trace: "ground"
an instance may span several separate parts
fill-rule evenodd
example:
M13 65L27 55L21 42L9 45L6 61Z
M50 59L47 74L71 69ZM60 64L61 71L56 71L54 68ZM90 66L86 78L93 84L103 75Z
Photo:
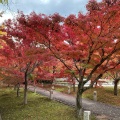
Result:
M23 90L20 90L20 97L16 97L16 93L13 89L13 88L4 88L0 89L0 111L2 118L2 120L64 120L77 120L75 112L75 109L68 106L60 103L58 102L52 101L48 98L42 96L31 92L29 92L28 97L28 105L24 106L23 103ZM95 120L93 117L92 120Z

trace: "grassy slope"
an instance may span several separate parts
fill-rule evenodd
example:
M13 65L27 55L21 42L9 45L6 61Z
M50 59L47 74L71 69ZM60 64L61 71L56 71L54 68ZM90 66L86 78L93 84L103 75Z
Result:
M65 105L58 103L54 101L49 100L48 98L37 95L33 93L29 92L28 99L28 105L24 106L22 102L23 100L23 94L21 91L21 96L17 98L15 93L16 92L10 89L0 89L0 112L3 120L64 120L76 120L75 114L75 110Z
M109 104L120 106L120 88L118 91L118 96L114 96L113 93L113 88L112 87L108 87L106 88L93 88L86 91L83 95L84 99L85 98L93 99L93 91L97 91L98 101Z

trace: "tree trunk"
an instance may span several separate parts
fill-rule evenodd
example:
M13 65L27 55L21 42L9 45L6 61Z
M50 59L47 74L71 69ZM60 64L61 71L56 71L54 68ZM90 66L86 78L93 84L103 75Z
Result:
M27 73L25 73L25 80L24 85L25 83L24 94L24 105L28 104L27 103L27 87L28 83L27 78Z
M74 93L76 91L75 86L75 79L73 77L72 79L73 91Z
M14 87L15 92L16 91L17 85L17 83Z
M77 116L82 119L82 110L83 112L82 103L82 96L83 90L82 90L79 82L78 89L76 99L76 106L77 112Z
M115 80L114 83L114 95L116 95L117 97L118 91L117 89L119 80Z
M21 96L20 95L19 91L20 89L19 90L20 86L20 83L18 83L17 86L17 97Z
M34 91L36 94L36 80L34 80Z
M73 92L75 92L76 91L75 87L75 83L73 83Z

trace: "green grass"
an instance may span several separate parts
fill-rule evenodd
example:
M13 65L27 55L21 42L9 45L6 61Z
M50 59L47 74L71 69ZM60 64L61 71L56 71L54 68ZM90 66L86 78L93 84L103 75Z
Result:
M64 87L59 86L54 88L56 89L54 90L61 92L66 92L67 94L68 89L65 85Z
M24 91L20 90L20 97L16 97L16 93L13 89L9 88L9 89L4 88L0 89L0 111L2 118L2 120L64 120L77 120L76 116L75 111L74 109L66 105L64 105L60 103L53 101L47 98L31 92L28 93L28 104L24 106L23 103L23 92ZM94 120L94 118L92 119Z
M69 107L53 101L52 103L48 98L37 95L33 93L29 92L28 97L28 105L24 106L22 102L23 100L23 94L21 91L21 96L17 98L15 92L13 90L9 89L5 90L4 88L4 90L0 90L0 106L1 106L0 110L3 120L60 120L64 119L62 117L63 115L65 120L74 120L76 119L74 115L75 113L75 111Z
M113 88L111 87L106 87L104 88L93 88L86 91L83 95L84 98L87 98L93 100L93 92L96 91L97 91L97 97L98 101L109 104L114 105L120 106L120 93L119 95L120 91L120 88L118 91L118 96L114 96L113 93Z

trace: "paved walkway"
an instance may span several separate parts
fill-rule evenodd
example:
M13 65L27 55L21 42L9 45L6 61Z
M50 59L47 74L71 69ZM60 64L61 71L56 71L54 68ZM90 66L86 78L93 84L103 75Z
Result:
M108 118L103 120L120 120L120 107L113 106L98 102L92 101L93 100L82 99L83 107L85 110L89 110L94 114L107 116L105 117ZM52 97L53 99L68 105L73 106L75 107L75 103L76 103L75 97L65 94L59 92L53 91ZM50 96L50 92L44 89L37 87L36 88L36 92L45 96L49 96L48 97ZM32 91L34 91L34 87L33 86L29 86L28 89Z

